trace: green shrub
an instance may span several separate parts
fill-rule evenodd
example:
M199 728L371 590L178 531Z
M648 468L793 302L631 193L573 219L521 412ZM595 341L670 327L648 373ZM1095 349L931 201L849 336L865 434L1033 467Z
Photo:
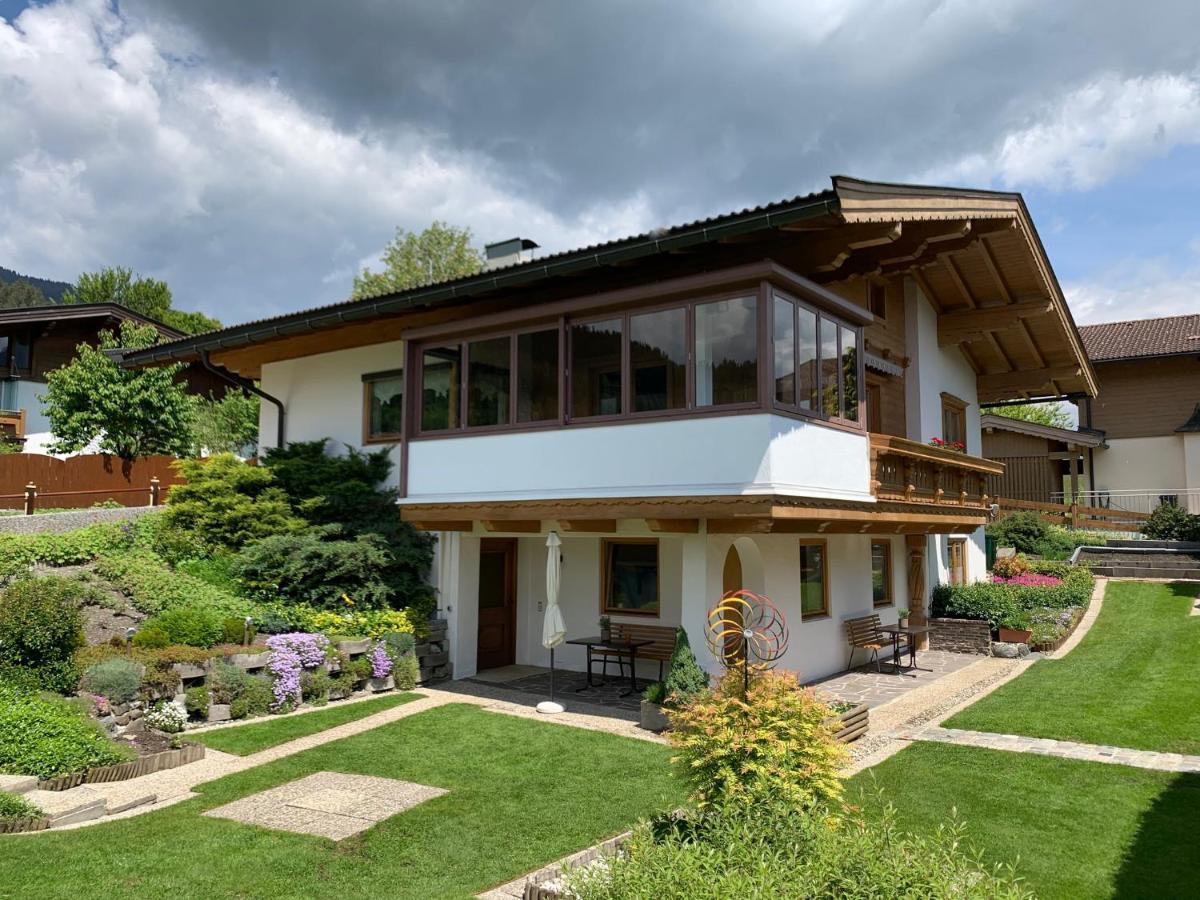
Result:
M293 515L286 496L276 483L272 472L266 467L247 464L231 454L218 454L206 460L181 460L177 464L186 481L172 488L165 514L166 526L191 535L211 553L237 550L254 540L300 530L304 523Z
M314 669L301 672L301 697L303 701L316 705L323 705L327 702L330 685L330 677L324 669Z
M0 682L0 773L33 775L43 779L125 761L133 756L132 751L111 741L78 703L44 694L29 694Z
M0 791L0 821L7 821L26 819L40 819L44 815L41 809L22 796L4 791Z
M373 669L370 659L365 655L343 663L343 671L352 675L356 682L362 682L372 677Z
M219 704L231 704L243 694L251 676L239 667L223 661L219 660L214 662L210 670L207 681L214 703Z
M150 649L157 649L164 648L170 645L171 641L169 634L160 626L153 624L144 625L133 635L132 642L135 647Z
M918 835L900 831L894 810L887 808L880 821L868 822L854 815L836 819L814 813L803 813L780 802L768 802L759 807L730 809L702 816L671 817L638 826L621 855L610 857L604 866L580 867L566 877L570 896L586 900L615 900L627 898L687 898L691 900L724 900L731 897L780 898L928 898L932 900L1024 900L1033 896L1021 884L1010 866L988 866L969 851L964 826L958 820Z
M1050 535L1050 527L1037 513L1030 511L1021 511L1004 517L986 527L986 533L996 539L998 546L1005 547L1011 546L1021 553L1032 554L1038 552L1038 547Z
M185 707L189 715L200 720L207 720L210 706L210 700L208 688L204 686L194 686L185 691Z
M991 570L993 575L1008 579L1025 573L1030 570L1029 561L1022 555L1018 554L1014 556L1003 558L997 558Z
M114 703L123 704L135 699L141 687L143 667L131 659L116 657L89 666L84 672L80 686L84 691L102 696Z
M672 745L676 751L673 761L692 790L692 798L700 808L746 805L778 800L795 809L838 805L843 787L837 771L846 751L833 738L826 723L829 708L810 691L800 687L794 673L766 672L752 678L747 691L743 691L743 673L730 670L713 689L700 692L687 706L669 711Z
M394 660L414 652L416 644L415 636L411 633L393 632L387 632L381 636Z
M220 612L209 607L200 605L185 605L168 609L151 619L147 620L144 627L157 629L166 633L171 644L181 644L187 646L209 648L221 642L224 635L223 619Z
M114 524L96 524L66 533L0 534L0 584L27 573L31 565L38 562L53 566L76 565L89 562L100 555L128 547L132 542L132 530L126 526Z
M266 715L274 702L271 680L264 676L249 676L237 697L231 701L231 714L234 719Z
M691 647L687 633L681 626L676 631L676 642L669 664L669 668L665 683L667 704L671 706L684 706L708 687L708 674L700 667Z
M148 552L141 551L118 554L100 558L96 564L96 572L121 590L138 610L152 614L175 607L188 605L203 606L226 615L245 615L250 613L253 605L242 598L181 572L174 571L161 559Z
M210 551L195 533L174 526L166 515L164 511L140 517L134 524L134 535L132 549L142 553L148 553L174 564L180 564L186 561L205 558Z
M64 693L72 692L79 675L73 661L74 652L86 642L82 630L83 620L79 605L86 589L79 581L60 577L22 578L0 591L0 668L21 667L39 673L38 678L44 687Z
M228 644L249 644L257 633L257 627L251 622L248 626L245 617L226 617L222 623L223 635L222 642Z
M1200 516L1190 514L1180 506L1170 503L1161 503L1150 515L1143 525L1142 532L1144 537L1156 540L1191 541L1200 541Z
M396 688L400 690L410 690L416 687L420 679L419 660L411 653L407 653L395 661L392 674Z
M328 527L314 532L275 535L249 544L236 558L231 569L250 595L270 600L311 605L318 608L335 609L345 608L343 596L352 597L357 607L367 609L391 606L396 591L383 577L391 563L391 557L382 539L375 535L362 535L352 539L343 539L337 530Z
M1055 576L1063 579L1062 584L1046 586L1009 583L975 582L963 585L938 585L932 593L932 611L935 616L954 618L987 620L992 628L1020 628L1027 619L1026 613L1037 608L1063 609L1088 605L1094 586L1094 577L1087 567L1040 561L1031 561L1030 570L1038 574Z
M664 682L654 682L647 687L643 694L643 699L651 703L661 705L665 702L667 695L666 686Z
M239 593L239 585L232 572L234 556L230 554L219 554L209 558L194 558L182 560L175 564L176 571L182 572L207 584L233 594Z

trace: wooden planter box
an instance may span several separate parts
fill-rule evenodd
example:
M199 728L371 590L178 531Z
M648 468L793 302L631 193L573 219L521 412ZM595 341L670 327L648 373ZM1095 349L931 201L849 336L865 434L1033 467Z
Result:
M39 781L39 788L43 790L62 791L87 783L104 783L121 781L177 767L204 759L206 749L203 744L187 744L180 748L153 754L125 763L90 769L84 772L70 774Z
M1032 633L1031 631L1022 629L1011 629L1002 627L998 629L998 638L1000 642L1022 644L1028 644Z
M840 714L830 716L825 722L832 728L835 740L845 743L850 743L860 738L867 733L869 726L869 707L865 704L860 704Z
M640 716L639 725L643 729L655 732L665 731L669 726L669 721L663 706L643 699L640 704Z
M37 818L26 818L7 820L0 820L0 834L39 831L49 829L50 820L47 816Z

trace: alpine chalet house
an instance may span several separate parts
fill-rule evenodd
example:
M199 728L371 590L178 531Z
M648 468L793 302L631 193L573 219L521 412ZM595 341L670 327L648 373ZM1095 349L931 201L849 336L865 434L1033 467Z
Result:
M992 502L983 483L1003 467L981 457L980 403L1093 395L1096 381L1051 266L1020 194L874 183L836 176L830 190L573 251L530 259L533 241L515 240L488 251L511 251L478 275L251 323L151 348L129 358L134 365L194 359L262 383L262 443L323 438L360 447L390 446L405 519L440 536L435 576L457 678L511 663L545 665L548 653L540 646L548 535L562 540L561 606L569 637L594 635L601 615L617 624L686 628L703 661L706 613L727 589L744 588L769 596L787 616L792 643L781 665L809 680L846 667L845 619L877 611L886 624L905 606L920 620L933 584L984 578L983 530ZM557 664L582 671L585 651L569 644L558 650Z

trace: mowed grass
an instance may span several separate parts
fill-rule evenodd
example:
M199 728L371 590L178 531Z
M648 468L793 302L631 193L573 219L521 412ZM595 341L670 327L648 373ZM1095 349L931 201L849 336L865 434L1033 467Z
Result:
M387 710L419 698L419 693L400 693L353 703L336 705L318 711L272 719L258 720L248 724L189 735L189 739L197 741L212 749L238 755L246 755Z
M1183 583L1112 582L1108 586L1101 614L1081 643L1063 659L1038 661L1020 676L943 723L948 727L1079 741L1088 743L1189 754L1200 754L1200 678L1196 677L1200 650L1200 616L1189 615L1200 585Z
M488 712L471 705L450 704L200 786L198 798L156 812L82 829L3 838L0 897L40 898L97 897L266 898L466 898L625 829L638 818L681 803L684 787L669 775L669 748L658 744ZM362 834L340 842L259 828L201 815L202 811L319 771L367 774L441 787L449 792L382 822Z
M1033 755L918 742L879 765L855 776L848 785L847 798L864 806L868 816L876 815L885 801L893 804L905 829L923 833L949 820L955 812L967 825L967 843L989 863L1014 863L1029 888L1042 898L1159 898L1196 896L1200 882L1200 853L1195 850L1195 836L1200 830L1200 777Z

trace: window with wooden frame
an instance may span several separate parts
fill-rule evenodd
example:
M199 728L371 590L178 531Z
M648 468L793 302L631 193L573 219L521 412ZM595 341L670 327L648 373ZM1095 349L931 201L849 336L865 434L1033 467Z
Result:
M868 296L868 309L877 319L886 320L886 285L875 282L868 282L867 288Z
M771 311L774 387L772 392L774 407L855 425L861 421L860 386L862 380L861 355L858 351L862 329L850 326L777 290L771 290Z
M942 439L949 447L959 443L964 451L966 446L966 411L968 404L964 401L950 394L942 392L941 396L942 404Z
M659 547L657 539L603 539L601 547L601 614L658 616L660 611L659 582Z
M865 391L866 421L868 431L875 433L883 433L882 418L882 385L877 382L867 382Z
M799 566L801 619L815 618L828 615L829 611L828 596L828 578L827 545L824 540L800 540L799 545Z
M963 585L967 583L968 572L967 567L967 540L963 538L949 538L947 544L947 565L950 585Z
M404 387L404 374L402 369L363 375L363 444L401 440L403 429Z
M870 546L871 561L872 595L873 606L878 607L887 606L893 604L893 585L892 552L891 542L884 540L872 540Z

